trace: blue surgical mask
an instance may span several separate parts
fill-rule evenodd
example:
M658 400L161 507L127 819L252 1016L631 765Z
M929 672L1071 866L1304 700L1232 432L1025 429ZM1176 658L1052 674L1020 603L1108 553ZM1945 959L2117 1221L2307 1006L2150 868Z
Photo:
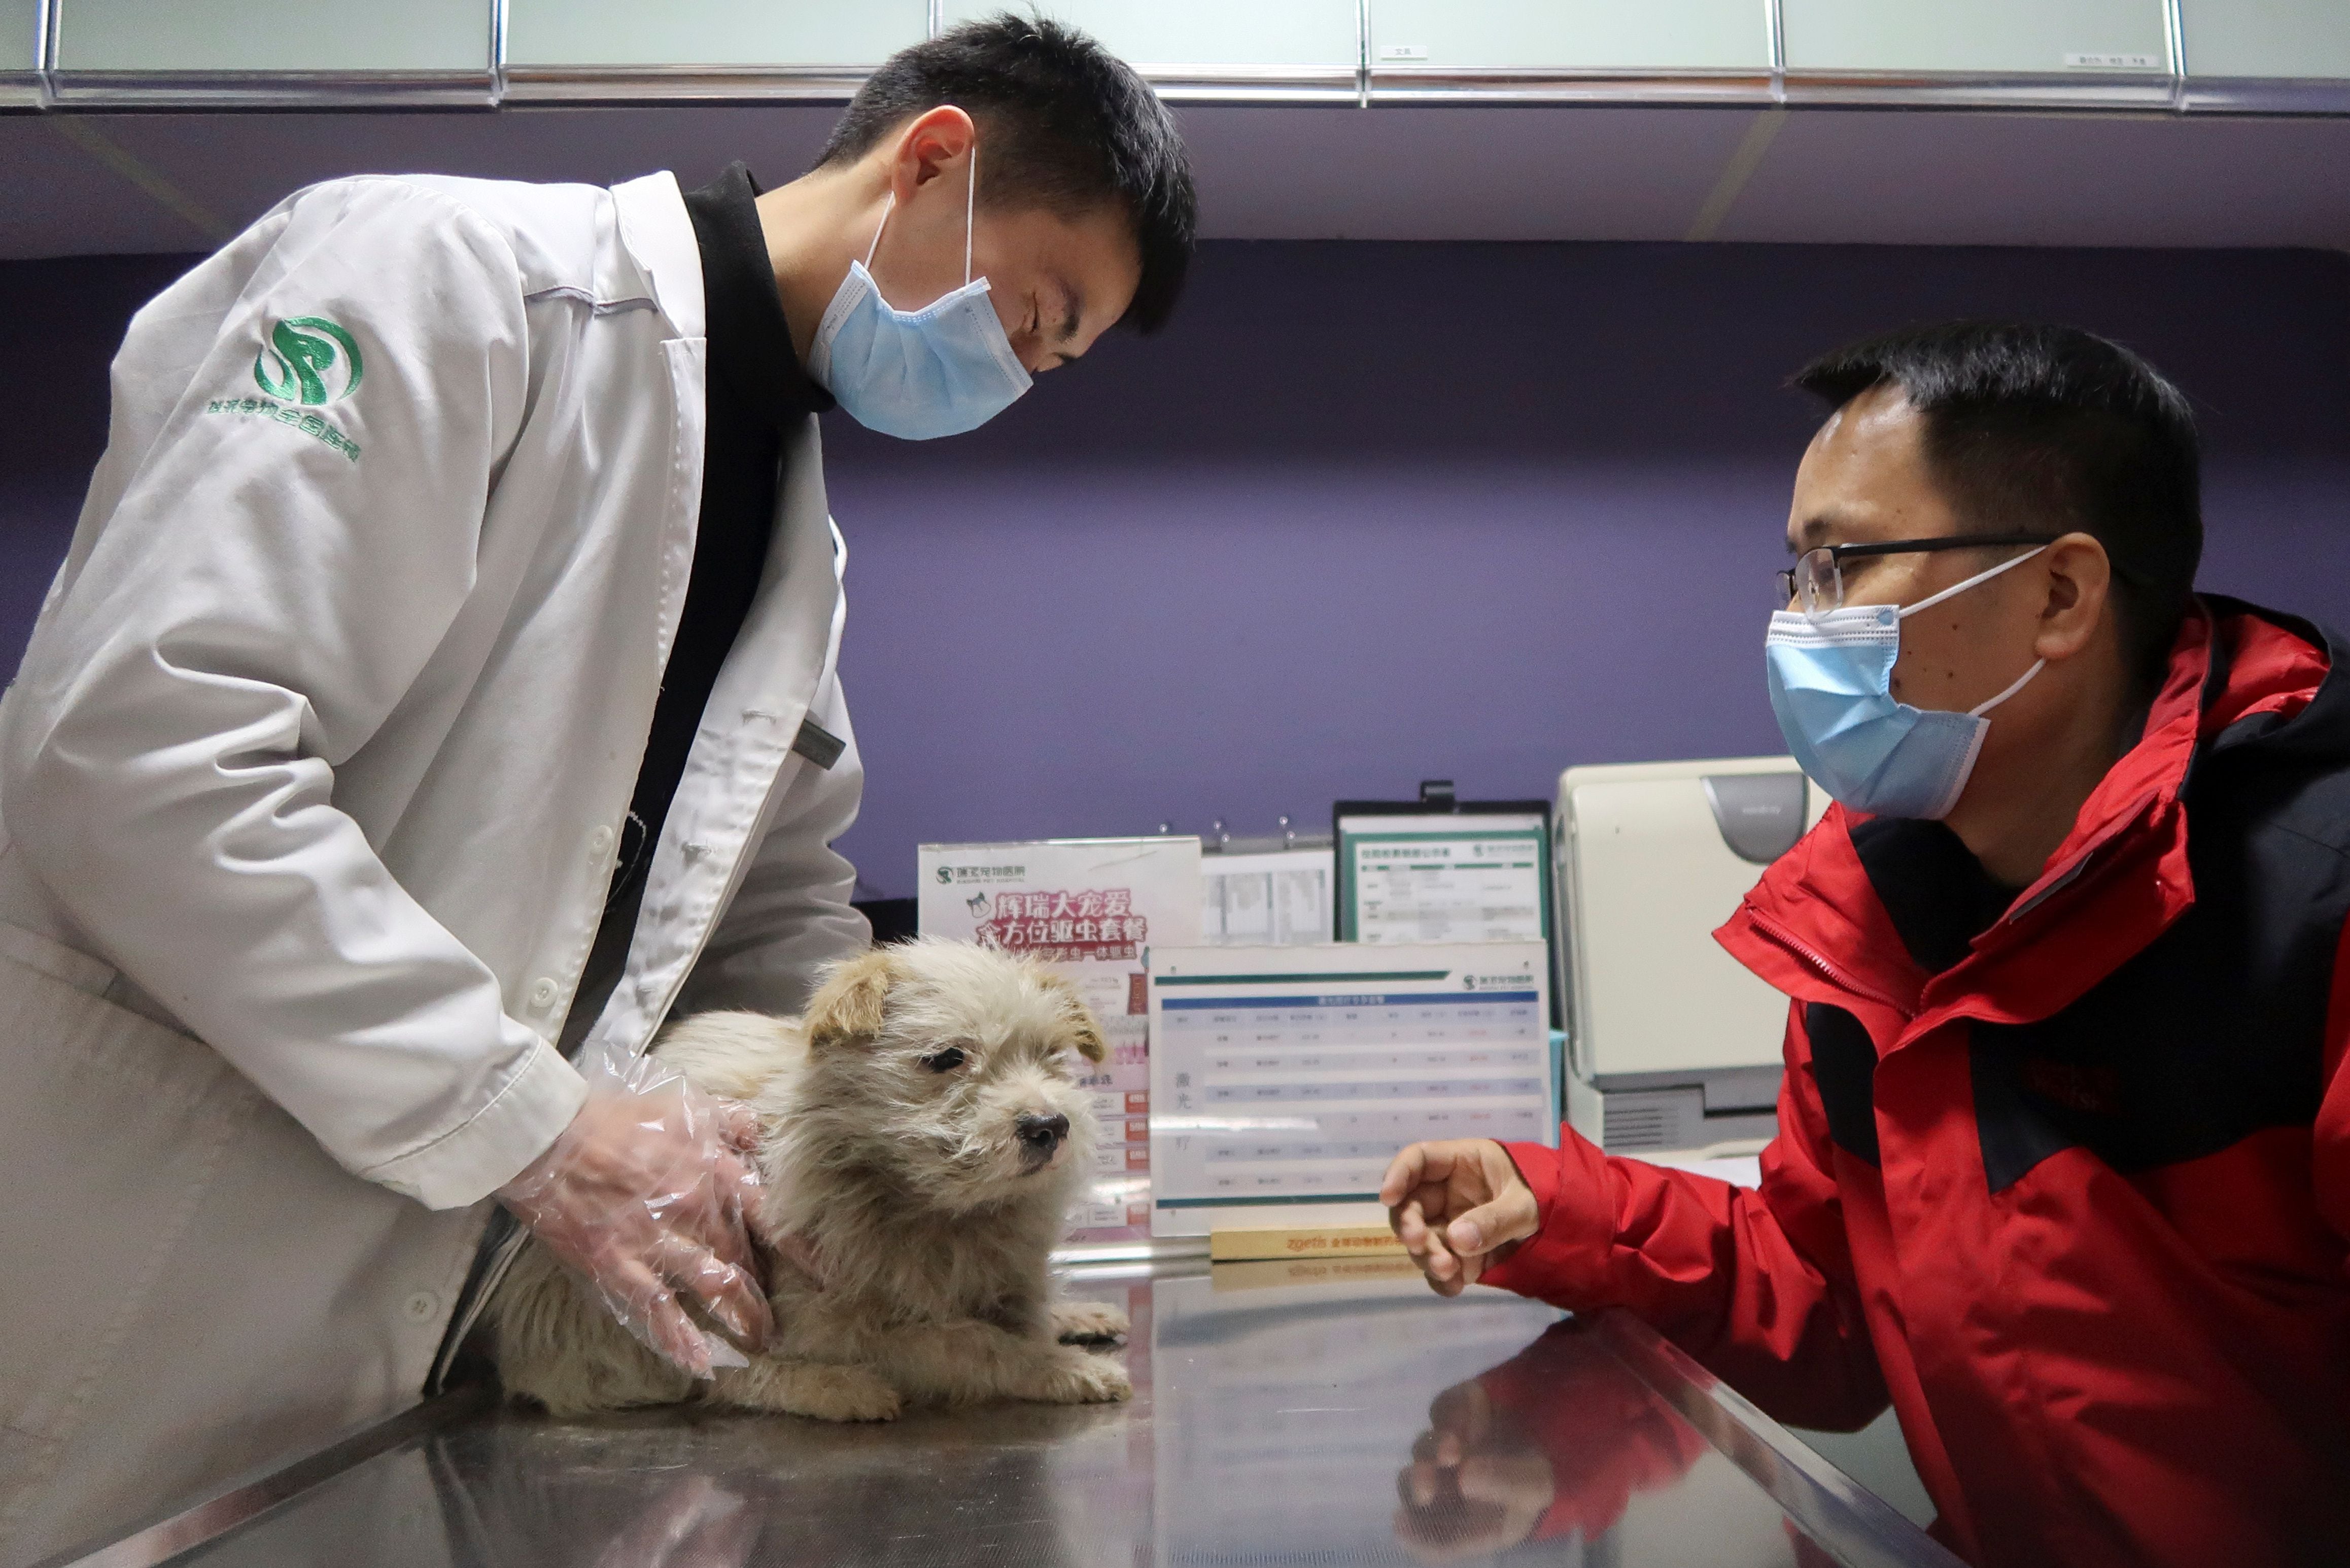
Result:
M1939 820L1955 806L1967 784L1990 723L1985 715L2016 693L2045 666L2040 659L2005 691L1966 712L1919 710L1890 696L1890 680L1900 649L1900 621L1989 580L2042 552L2035 548L1907 607L1886 605L1848 606L1817 615L1774 613L1765 642L1771 704L1791 751L1806 774L1848 808L1885 816Z
M971 277L971 234L975 199L976 149L973 145L966 205L965 284L918 311L900 311L887 304L868 268L895 202L893 192L864 262L854 262L816 328L807 369L861 425L908 441L959 434L982 425L1028 390L1033 379L1015 354L991 303L987 279Z

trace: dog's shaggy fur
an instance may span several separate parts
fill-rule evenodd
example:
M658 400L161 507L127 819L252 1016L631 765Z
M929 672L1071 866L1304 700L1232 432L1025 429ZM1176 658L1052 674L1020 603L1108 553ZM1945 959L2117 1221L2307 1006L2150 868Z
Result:
M656 1050L706 1092L750 1103L760 1114L768 1228L787 1241L768 1263L776 1334L765 1355L701 1385L632 1339L569 1273L535 1243L526 1248L489 1304L501 1376L508 1390L565 1415L690 1400L839 1420L887 1420L912 1404L955 1405L1005 1398L1069 1403L1125 1399L1129 1381L1118 1361L1076 1346L1124 1334L1126 1316L1109 1306L1054 1300L1048 1259L1092 1150L1093 1115L1073 1075L1075 1059L1102 1060L1103 1037L1073 987L1039 965L966 945L930 940L876 950L835 968L800 1021L740 1012L700 1015L672 1027Z

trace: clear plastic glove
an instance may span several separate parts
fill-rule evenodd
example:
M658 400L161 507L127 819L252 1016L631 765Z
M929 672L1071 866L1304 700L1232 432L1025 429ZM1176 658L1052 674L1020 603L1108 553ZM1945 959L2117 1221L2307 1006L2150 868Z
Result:
M595 1568L744 1568L764 1525L764 1503L755 1506L706 1476L688 1475L672 1483L595 1559Z
M618 1080L594 1074L588 1102L547 1151L497 1193L502 1202L563 1262L593 1288L618 1321L650 1348L697 1377L710 1377L715 1366L747 1365L725 1342L752 1354L764 1347L773 1319L751 1240L759 1222L762 1187L750 1155L759 1132L755 1114L741 1104L716 1099L646 1059ZM704 1332L696 1314L723 1332L723 1341Z

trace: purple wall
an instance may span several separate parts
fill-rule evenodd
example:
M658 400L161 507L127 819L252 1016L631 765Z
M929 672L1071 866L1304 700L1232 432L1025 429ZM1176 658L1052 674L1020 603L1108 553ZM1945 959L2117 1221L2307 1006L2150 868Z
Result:
M917 841L1180 829L1269 830L1280 812L1315 822L1336 795L1405 794L1423 776L1454 776L1466 794L1544 794L1568 763L1777 751L1758 655L1792 472L1814 415L1779 383L1807 355L1863 331L1960 314L2067 319L2124 338L2174 375L2197 399L2209 440L2207 585L2342 622L2350 609L2350 257L2306 252L2116 252L1744 246L1222 243L1206 247L1191 298L1165 341L1114 339L976 436L920 447L875 439L835 415L827 427L834 509L851 546L852 611L843 664L870 778L865 816L843 842L873 896L910 894ZM29 414L21 396L0 472L0 654L19 644L103 434L103 360L129 309L172 270L156 258L1 265L19 306L0 339L45 389Z
M0 418L0 666L13 673L52 573L65 554L90 472L103 451L107 431L107 374L109 362L132 311L186 268L192 256L138 255L0 262L0 283L16 308L0 314L0 358L16 386Z

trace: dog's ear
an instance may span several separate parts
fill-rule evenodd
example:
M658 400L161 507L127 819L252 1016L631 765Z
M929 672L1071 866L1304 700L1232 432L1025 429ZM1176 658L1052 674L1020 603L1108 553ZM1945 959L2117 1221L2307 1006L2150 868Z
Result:
M895 963L887 950L879 949L837 966L811 1000L805 1017L810 1046L817 1048L875 1038L883 1027L888 993L895 978Z
M1074 985L1059 973L1042 970L1038 978L1045 988L1056 995L1069 1016L1073 1044L1088 1061L1098 1064L1105 1060L1107 1054L1106 1043L1095 1016Z

